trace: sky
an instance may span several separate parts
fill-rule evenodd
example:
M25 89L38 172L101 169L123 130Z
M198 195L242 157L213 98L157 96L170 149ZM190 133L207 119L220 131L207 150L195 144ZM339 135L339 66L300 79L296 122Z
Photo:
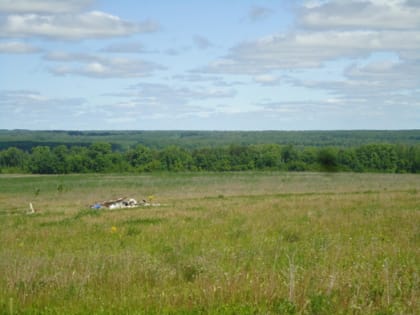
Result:
M420 129L420 0L214 0L210 1L176 0L0 0L0 129L63 130L295 130Z

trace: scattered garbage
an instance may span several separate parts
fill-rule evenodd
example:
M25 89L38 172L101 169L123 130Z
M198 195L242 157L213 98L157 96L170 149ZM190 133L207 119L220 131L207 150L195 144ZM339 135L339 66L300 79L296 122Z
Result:
M145 207L156 206L161 206L161 203L156 203L150 202L154 199L154 196L151 196L150 201L147 201L144 199L139 202L135 199L126 197L120 198L113 200L108 200L100 202L96 202L89 207L92 209L109 209L109 210L129 208ZM35 214L40 213L39 209L35 208L31 202L29 202L29 208L26 214L31 215Z
M143 199L143 200L139 202L135 199L134 198L122 197L124 198L120 198L113 200L109 200L101 202L97 202L90 206L90 208L95 209L103 209L103 208L112 210L114 209L133 208L147 206L160 206L160 204L156 203L147 202L147 201Z

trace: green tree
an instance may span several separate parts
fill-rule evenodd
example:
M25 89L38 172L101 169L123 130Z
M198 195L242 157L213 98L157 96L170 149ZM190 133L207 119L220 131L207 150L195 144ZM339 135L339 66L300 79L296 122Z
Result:
M90 159L90 163L91 165L90 169L95 172L106 172L112 170L112 159L111 161L112 148L111 144L103 142L98 142L92 144L89 148L88 155Z
M212 171L231 171L230 156L228 149L223 147L217 147L215 148L206 148L198 149L194 150L192 155L193 157L194 164L197 170Z
M254 163L256 168L261 170L268 169L272 170L275 169L281 169L283 164L282 162L281 155L282 154L280 145L274 144L263 144L261 145L255 145L251 147L254 153L254 158L255 162Z
M231 145L229 148L230 162L230 163L232 170L238 171L245 170L251 170L255 168L255 158L253 152L250 147L244 146Z
M141 171L148 171L153 170L154 164L155 155L153 151L149 148L143 145L138 145L133 149L129 149L124 155L125 159L134 170Z
M282 148L282 160L286 165L286 169L290 171L303 171L307 170L308 166L305 162L301 160L300 152L292 145L287 145Z
M337 156L337 160L339 167L340 170L347 171L351 171L360 172L362 171L362 167L358 161L355 150L352 148L348 148L346 149L342 149L338 150Z
M90 159L88 155L88 148L79 146L75 146L70 148L67 159L68 167L69 172L74 173L86 173L90 171L91 163Z
M6 168L11 169L9 168L14 168L21 171L24 171L27 165L28 161L28 154L22 150L15 147L10 147L0 152L0 167Z
M281 153L282 161L285 163L289 163L293 161L297 161L299 156L298 152L294 146L292 145L288 145L283 147Z
M381 171L394 172L398 169L397 162L397 154L394 145L384 144L370 144L361 146L356 149L356 154L358 161L362 166L364 170L373 171Z
M37 146L32 149L29 165L29 169L32 173L39 174L53 174L58 173L58 160L55 154L51 151L50 147L46 146Z
M318 149L313 147L305 147L300 154L299 160L300 159L305 165L305 169L308 170L317 170L318 156Z
M338 163L337 152L334 148L328 147L330 148L323 148L319 150L318 155L318 161L321 168L321 170L329 172L334 172L338 171Z
M216 149L206 148L200 148L202 149L197 149L193 151L192 156L194 163L195 167L199 170L210 171L214 171L216 170L215 166L214 151Z
M69 164L68 160L69 156L69 152L68 148L64 145L59 145L53 149L53 154L55 155L56 159L56 172L59 173L68 173L69 171Z
M420 147L418 144L417 146L413 146L409 149L408 154L409 167L409 171L413 173L420 173Z
M159 158L160 164L163 170L172 171L176 171L193 170L193 160L191 154L187 151L176 146L170 146L159 152Z

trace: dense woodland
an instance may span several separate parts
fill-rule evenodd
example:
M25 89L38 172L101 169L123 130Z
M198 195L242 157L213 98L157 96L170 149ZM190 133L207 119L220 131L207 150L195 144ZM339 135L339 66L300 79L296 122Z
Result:
M172 145L187 149L226 147L232 144L244 146L260 144L271 144L320 147L331 146L343 148L348 147L354 147L369 144L404 144L411 145L420 144L420 130L400 130L396 131L384 130L323 131L184 131L180 130L176 131L40 131L18 130L0 130L0 150L15 147L29 152L34 146L48 146L52 148L60 145L73 146L88 146L96 142L110 142L114 151L125 151L139 144L155 149L163 149Z
M73 145L75 146L60 145L52 147L43 145L32 147L29 151L14 147L10 147L0 151L0 170L4 173L24 173L45 174L129 172L174 171L233 171L256 170L314 171L388 172L411 173L420 173L420 145L394 144L368 144L352 147L328 147L302 146L271 144L235 145L189 149L173 145L160 149L151 148L143 145L138 145L123 151L113 149L112 144L105 142L96 142L86 146Z

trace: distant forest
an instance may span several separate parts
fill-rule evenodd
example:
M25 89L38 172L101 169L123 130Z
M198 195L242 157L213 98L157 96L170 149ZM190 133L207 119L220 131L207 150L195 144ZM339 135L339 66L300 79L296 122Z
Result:
M40 131L18 130L0 130L0 150L11 147L15 147L29 152L34 146L43 145L52 148L60 145L73 146L88 146L96 142L105 142L110 143L114 151L124 151L139 144L154 149L162 149L172 145L187 149L194 149L206 147L220 147L232 145L239 145L243 146L261 144L270 144L323 147L328 146L341 147L353 147L368 144L420 144L420 130L383 131L379 130L333 131Z
M420 173L420 130L400 131L296 131L289 132L277 131L251 132L204 131L52 131L0 130L0 171L4 173L24 173L45 174L131 172L174 171L234 171L257 170L312 171L331 171Z

